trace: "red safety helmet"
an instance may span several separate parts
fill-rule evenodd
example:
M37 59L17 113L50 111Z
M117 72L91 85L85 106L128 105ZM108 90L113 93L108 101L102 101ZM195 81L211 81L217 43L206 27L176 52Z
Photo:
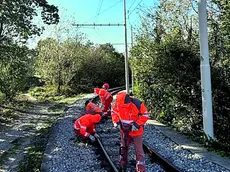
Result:
M109 89L109 85L110 84L107 83L103 84L102 88L107 89L105 90Z

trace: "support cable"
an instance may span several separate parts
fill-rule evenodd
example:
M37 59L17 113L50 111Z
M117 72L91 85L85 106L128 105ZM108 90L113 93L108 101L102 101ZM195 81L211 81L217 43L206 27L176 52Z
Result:
M97 16L95 22L96 22L100 13L103 2L103 0L101 0L99 6L98 10L97 11Z
M112 8L117 5L124 0L120 0L113 5L104 10L100 13L98 14L100 15L104 13ZM85 22L83 23L86 23L96 18L97 16L98 15L95 16L91 18Z
M95 28L94 30L99 36L102 40L106 42L106 41L99 32L99 29Z
M129 11L136 1L137 0L134 0L130 7L129 6L128 13Z
M129 11L129 16L133 13L143 0L140 0L139 2L134 9L130 12Z

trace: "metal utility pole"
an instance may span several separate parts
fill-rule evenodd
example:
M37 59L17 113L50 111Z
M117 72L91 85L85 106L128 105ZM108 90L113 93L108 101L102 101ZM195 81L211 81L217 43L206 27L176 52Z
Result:
M124 23L125 29L124 27L125 31L124 29L125 33L125 71L126 87L126 93L130 94L129 93L129 74L128 59L128 54L127 39L127 25L126 18L127 20L126 13L126 0L124 0Z
M133 28L131 24L131 46L133 46Z
M133 90L134 86L134 67L132 70L132 91L134 95L134 88ZM131 47L133 47L133 28L131 24Z
M202 100L202 104L203 122L203 126L205 134L209 137L214 138L213 129L213 123L212 104L212 100L211 79L210 69L209 58L209 52L208 41L207 26L206 1L207 0L198 0L199 20L200 40L200 47L201 61L200 65L201 75L201 80Z

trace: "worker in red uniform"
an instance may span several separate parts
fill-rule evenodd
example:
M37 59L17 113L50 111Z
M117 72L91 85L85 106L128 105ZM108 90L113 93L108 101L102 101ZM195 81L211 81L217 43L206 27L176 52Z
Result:
M102 117L102 112L101 108L97 106L97 105L92 102L88 100L85 102L85 106L86 114L100 114Z
M124 169L125 169L128 163L128 152L131 141L133 141L136 155L136 168L137 172L145 172L146 170L143 147L142 145L143 127L146 122L150 117L146 107L139 99L132 97L131 97L125 92L121 92L116 95L116 100L112 105L112 119L114 126L115 127L119 127L120 129L121 134L120 151L120 167Z
M89 139L92 141L90 142L95 142L95 137L100 137L97 134L95 129L96 123L99 123L101 118L100 114L94 114L96 115L89 114L85 114L76 120L73 126L73 127L75 134L81 136L83 140Z
M108 90L109 88L109 84L107 83L105 83L100 90L100 88L94 88L95 95L96 93L100 98L102 104L103 118L107 118L112 115L111 114L109 107L111 106L112 99L113 101L113 96L111 94Z

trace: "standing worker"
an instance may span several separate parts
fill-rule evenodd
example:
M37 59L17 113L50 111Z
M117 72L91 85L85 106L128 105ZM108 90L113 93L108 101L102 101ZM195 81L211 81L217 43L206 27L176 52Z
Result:
M111 105L112 99L113 101L113 96L111 94L108 90L109 88L109 84L107 83L105 83L100 90L100 88L94 88L94 90L95 94L99 95L102 105L103 116L102 117L107 119L111 114L110 109L109 109Z
M95 137L100 137L97 134L95 129L96 123L99 123L101 118L100 114L90 115L92 114L85 114L76 120L73 126L73 127L75 134L81 136L83 140L89 139L92 141L90 142L95 142Z
M96 114L100 114L102 117L102 112L101 108L97 106L97 105L92 102L88 100L85 102L85 106L86 114L94 114L92 115Z
M120 168L125 169L128 164L128 152L131 141L133 141L136 155L136 168L137 172L145 172L146 170L145 162L144 157L144 153L142 143L142 138L144 130L143 131L143 126L150 117L146 107L139 99L131 97L125 92L121 92L116 95L116 100L112 105L112 119L114 126L120 128L121 135L120 150Z

